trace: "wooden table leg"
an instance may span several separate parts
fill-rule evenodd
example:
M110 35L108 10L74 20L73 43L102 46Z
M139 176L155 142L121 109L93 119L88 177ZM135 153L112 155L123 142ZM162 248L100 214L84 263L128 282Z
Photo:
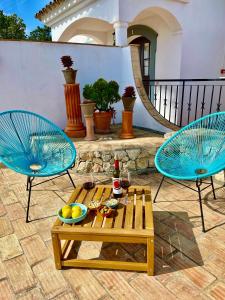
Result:
M147 274L151 276L155 275L154 274L154 239L155 238L151 237L147 239Z
M52 233L52 241L54 256L56 269L61 269L62 267L61 260L62 256L62 252L61 245L60 241L58 237L58 234L54 233Z

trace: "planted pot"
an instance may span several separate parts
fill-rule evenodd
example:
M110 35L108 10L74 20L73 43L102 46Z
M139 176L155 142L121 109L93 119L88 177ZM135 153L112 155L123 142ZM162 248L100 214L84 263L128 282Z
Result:
M75 70L71 68L70 69L62 70L62 72L63 72L66 83L67 84L74 84L76 80L76 78L77 70Z
M133 111L134 106L136 98L132 97L124 97L123 95L122 99L124 107L124 110L127 111Z
M111 122L112 116L112 112L110 111L105 112L99 111L101 112L94 112L94 116L95 132L97 133L106 134L111 132L110 129Z
M94 113L96 103L95 105L95 102L84 101L81 105L80 103L82 111L82 112L84 115L84 117L92 117Z

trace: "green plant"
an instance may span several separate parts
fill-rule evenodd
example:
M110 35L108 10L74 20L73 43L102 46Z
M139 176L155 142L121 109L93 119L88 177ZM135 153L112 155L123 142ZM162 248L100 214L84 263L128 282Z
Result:
M115 81L110 81L108 82L102 78L99 78L95 83L91 85L89 84L85 85L84 89L83 90L83 94L84 98L92 100L96 103L96 109L100 111L107 111L112 110L114 109L110 106L113 104L119 101L121 98L119 94L119 86L117 82Z
M90 100L94 97L92 96L93 94L93 86L89 84L86 84L83 89L83 97L88 100Z
M123 95L123 97L130 98L136 98L136 96L135 91L133 86L129 86L125 88Z
M61 61L63 65L66 69L71 69L71 68L73 64L73 62L70 56L62 56L61 59Z

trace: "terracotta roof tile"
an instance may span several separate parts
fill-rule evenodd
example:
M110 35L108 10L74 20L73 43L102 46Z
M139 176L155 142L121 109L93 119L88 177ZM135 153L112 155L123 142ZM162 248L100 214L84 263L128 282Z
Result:
M36 13L35 17L40 20L42 20L42 17L46 14L50 12L50 11L54 9L61 4L67 0L54 0L50 2L48 3L50 4L48 4L42 9L37 13Z

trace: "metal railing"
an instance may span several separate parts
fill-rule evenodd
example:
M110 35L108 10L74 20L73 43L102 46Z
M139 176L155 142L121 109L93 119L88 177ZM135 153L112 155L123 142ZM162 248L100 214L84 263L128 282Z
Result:
M143 80L143 84L150 100L159 113L170 122L180 127L182 127L203 116L211 113L225 110L225 78L221 78L219 79L165 79Z

